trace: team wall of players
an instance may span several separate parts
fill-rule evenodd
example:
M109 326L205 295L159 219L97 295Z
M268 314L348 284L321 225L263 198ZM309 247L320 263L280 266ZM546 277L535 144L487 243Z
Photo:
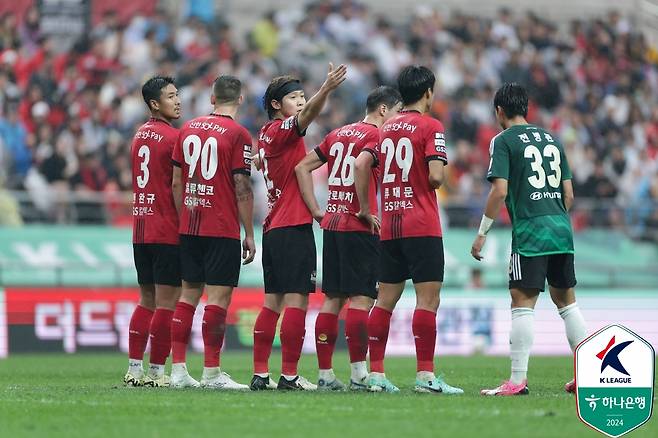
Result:
M307 101L301 82L292 76L275 77L267 88L262 104L270 119L259 132L255 152L249 132L236 121L242 98L240 79L228 75L217 78L209 95L214 111L185 123L179 131L170 122L180 117L180 102L173 78L157 76L144 83L142 93L152 117L136 132L132 146L134 209L133 247L141 299L131 319L129 331L129 366L123 382L130 386L202 387L227 390L359 390L399 392L384 374L384 359L391 315L408 279L412 279L418 301L411 323L416 345L417 369L415 388L416 392L459 394L464 392L434 375L436 320L444 267L442 235L435 190L441 185L448 160L443 125L428 114L432 101L435 77L428 68L409 65L398 76L398 88L379 86L368 95L364 119L331 131L321 144L307 154L304 133L325 106L328 96L346 79L347 67L329 65L328 77L318 91ZM253 197L250 180L252 165L262 173L268 190L268 213L263 226L262 253L265 299L254 327L253 377L249 385L238 383L220 368L220 355L232 291L238 283L241 260L244 265L254 260ZM312 228L315 219L323 230L323 306L314 324L319 370L317 385L298 374L297 367L306 331L305 322L309 294L315 292L316 251ZM203 316L204 368L199 382L188 373L185 363L194 312L203 293L208 294ZM338 313L347 305L345 332L350 358L350 382L346 385L336 377L331 361L338 332ZM323 210L313 195L311 172L327 163L329 199ZM269 357L280 316L281 375L277 383L270 377ZM151 342L150 362L146 373L142 363L147 340ZM172 354L171 376L165 375L165 361ZM481 226L480 237L486 236L490 223ZM240 242L240 224L246 237ZM370 371L365 360L370 352ZM382 210L378 212L377 189Z

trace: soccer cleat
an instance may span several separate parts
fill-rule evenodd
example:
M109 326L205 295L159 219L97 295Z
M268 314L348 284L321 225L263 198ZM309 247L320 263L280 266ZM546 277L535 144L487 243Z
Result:
M199 388L201 384L187 373L188 372L182 373L176 373L172 372L171 376L170 387L175 389L190 388Z
M273 381L269 376L265 377L257 376L259 375L254 375L249 386L252 391L269 390L277 390L277 384L273 382Z
M158 377L154 376L148 375L144 378L143 387L170 387L170 377L164 374Z
M527 380L525 380L519 384L514 384L510 381L506 381L496 388L492 389L485 389L481 390L481 395L490 396L507 396L522 395L526 395L530 392L527 386Z
M381 375L375 375L371 374L367 380L368 390L371 392L378 392L397 393L400 391L398 387L391 383L385 376Z
M144 382L144 375L139 376L132 374L129 370L124 377L123 381L125 386L132 387L139 387L143 386Z
M288 380L285 377L281 376L278 383L277 388L279 390L293 390L310 391L314 391L318 389L317 385L313 384L305 378L300 376L295 377L292 381Z
M565 391L568 393L575 393L576 389L575 379L574 381L572 378L572 380L566 383L564 387Z
M331 382L324 379L319 379L317 389L323 391L345 391L346 387L339 379L335 378Z
M450 395L454 395L463 394L464 392L461 388L453 387L448 384L439 376L434 378L430 380L426 380L416 379L416 384L414 390L419 393L441 393Z
M224 372L220 372L219 374L211 377L202 377L199 385L203 388L213 389L230 390L248 390L250 386L238 383L231 379L230 375Z
M365 377L357 381L351 378L350 379L349 391L368 391L368 376L365 376Z

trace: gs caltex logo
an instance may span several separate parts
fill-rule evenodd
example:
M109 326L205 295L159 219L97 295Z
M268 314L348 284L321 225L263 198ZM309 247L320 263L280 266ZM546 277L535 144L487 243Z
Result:
M585 340L575 350L576 398L578 415L583 422L602 433L611 437L618 437L639 427L648 421L652 414L655 368L655 353L653 347L639 336L627 328L619 325L611 325L602 329Z

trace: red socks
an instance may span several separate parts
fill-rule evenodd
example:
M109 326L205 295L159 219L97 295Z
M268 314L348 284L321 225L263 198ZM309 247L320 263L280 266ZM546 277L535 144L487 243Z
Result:
M274 340L279 313L275 312L267 307L263 307L259 313L254 326L254 348L253 352L254 364L254 373L258 374L269 373L269 368L268 363L272 348L272 344Z
M178 302L176 305L176 309L172 318L171 331L172 363L184 363L186 359L186 353L191 331L194 315L196 308L188 303Z
M143 360L144 353L148 341L149 333L149 329L154 312L140 305L139 305L134 309L129 326L129 358L136 360Z
M171 349L171 322L174 311L164 308L156 308L150 326L150 339L151 345L150 364L159 365L164 365Z
M392 313L384 309L378 307L374 307L371 312L368 321L369 348L370 352L370 368L372 372L384 373L384 360L386 345L388 337L390 325L390 321Z
M368 311L350 308L348 308L345 323L345 335L348 346L351 364L352 363L365 361L368 348Z
M319 369L322 370L327 370L332 368L332 358L336 342L338 329L338 316L331 313L319 313L316 320L315 329L315 338Z
M412 330L415 340L417 363L417 372L423 371L434 372L434 367L433 360L434 356L437 330L436 325L436 313L427 310L415 309L412 321Z
M297 375L297 367L303 345L305 333L305 321L306 311L299 308L291 307L287 307L284 313L280 333L282 356L282 375L294 376Z
M210 368L215 367L219 367L220 363L220 352L223 344L226 326L226 320L227 310L216 305L206 305L203 317L202 333L204 344L204 367Z

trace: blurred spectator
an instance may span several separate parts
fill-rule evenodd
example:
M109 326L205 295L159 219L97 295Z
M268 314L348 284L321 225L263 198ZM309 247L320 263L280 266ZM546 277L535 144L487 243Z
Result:
M433 112L446 126L450 160L447 181L440 194L446 222L454 226L469 226L478 221L487 189L486 175L490 139L498 132L491 103L494 91L503 82L517 82L527 87L531 97L528 119L551 130L564 143L576 185L578 228L601 225L625 227L638 237L656 236L658 196L655 179L658 171L658 51L631 27L627 18L612 10L604 19L580 19L561 27L532 13L522 15L503 7L492 20L462 13L443 14L424 4L410 9L408 18L393 17L384 10L376 13L354 0L313 0L302 6L291 3L283 12L267 11L245 35L234 35L230 24L240 18L228 13L215 14L214 1L188 0L182 4L182 17L163 7L150 16L135 15L123 22L115 11L107 11L95 27L66 51L40 30L38 8L29 9L20 23L10 13L0 17L0 166L11 189L27 189L46 220L62 222L76 219L67 206L69 194L76 198L77 221L104 222L112 208L99 208L104 199L131 188L131 173L128 148L135 129L147 116L139 89L146 77L158 73L176 76L182 100L183 120L211 111L209 86L218 74L236 74L244 83L245 102L238 117L254 136L267 118L260 100L272 76L292 73L304 81L308 98L324 80L328 62L349 64L349 77L305 137L309 148L314 147L329 130L362 117L365 97L371 88L382 83L394 83L398 71L407 64L420 63L434 68L437 82ZM257 199L264 200L263 178L253 173ZM326 186L319 174L316 188L319 198L325 197ZM265 213L265 202L256 202L256 214L261 219Z

